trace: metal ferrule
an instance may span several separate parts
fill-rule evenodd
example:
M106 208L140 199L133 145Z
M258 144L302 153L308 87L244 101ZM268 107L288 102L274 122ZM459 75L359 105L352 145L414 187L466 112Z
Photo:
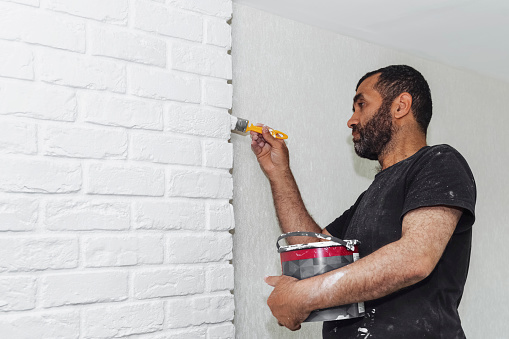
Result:
M249 122L248 120L240 118L238 118L235 128L235 130L241 132L245 132Z

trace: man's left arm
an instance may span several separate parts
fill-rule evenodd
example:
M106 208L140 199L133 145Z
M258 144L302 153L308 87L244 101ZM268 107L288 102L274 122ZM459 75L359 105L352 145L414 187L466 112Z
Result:
M287 276L267 277L266 282L274 288L267 302L273 314L277 318L279 323L293 330L299 329L301 324L313 310L376 299L380 298L423 280L432 272L442 255L455 229L462 214L462 209L445 206L434 206L432 207L423 207L410 211L404 216L402 224L402 237L398 240L383 247L369 255L349 265L316 277L300 280Z

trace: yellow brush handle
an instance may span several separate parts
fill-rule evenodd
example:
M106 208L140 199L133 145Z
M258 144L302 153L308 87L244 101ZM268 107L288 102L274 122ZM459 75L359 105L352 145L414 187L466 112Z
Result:
M277 139L287 139L288 137L286 134L280 131L274 130L269 128L269 131L272 136ZM262 126L254 126L252 123L250 127L249 125L246 129L246 132L251 131L262 134Z

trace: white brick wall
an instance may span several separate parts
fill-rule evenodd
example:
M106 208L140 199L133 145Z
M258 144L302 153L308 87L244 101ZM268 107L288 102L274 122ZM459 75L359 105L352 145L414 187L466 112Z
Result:
M12 339L63 338L217 339L235 337L233 292L232 237L230 232L234 227L232 196L233 147L230 143L230 110L232 103L232 77L230 20L232 13L232 0L0 0L0 338Z

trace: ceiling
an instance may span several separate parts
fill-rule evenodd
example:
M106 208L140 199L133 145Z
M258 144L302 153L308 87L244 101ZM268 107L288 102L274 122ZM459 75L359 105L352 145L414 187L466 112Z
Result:
M509 0L349 0L232 0L236 3L243 4L285 17L366 41L393 48L414 55L446 64L458 68L472 71L509 83Z

